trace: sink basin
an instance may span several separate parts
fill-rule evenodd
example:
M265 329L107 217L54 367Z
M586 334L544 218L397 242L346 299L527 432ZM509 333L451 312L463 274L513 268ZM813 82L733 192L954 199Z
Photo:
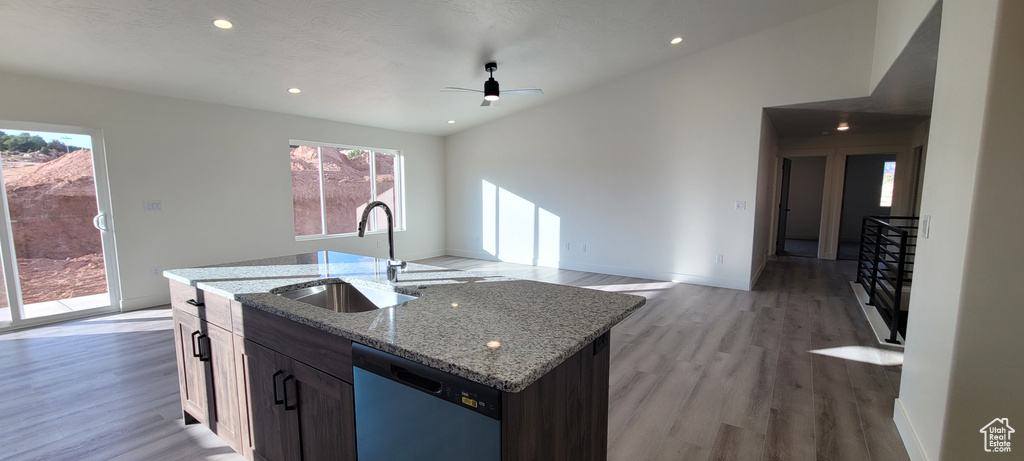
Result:
M377 309L396 306L415 299L416 297L389 291L353 285L345 282L337 282L292 290L280 293L277 295L287 298L337 312L350 313L372 311Z

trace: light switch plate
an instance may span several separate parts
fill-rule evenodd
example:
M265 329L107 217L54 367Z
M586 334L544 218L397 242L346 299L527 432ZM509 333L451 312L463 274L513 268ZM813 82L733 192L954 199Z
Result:
M931 215L923 215L920 219L918 233L919 238L929 239L930 225Z
M746 209L746 202L744 201L735 201L735 210L738 211L742 211Z

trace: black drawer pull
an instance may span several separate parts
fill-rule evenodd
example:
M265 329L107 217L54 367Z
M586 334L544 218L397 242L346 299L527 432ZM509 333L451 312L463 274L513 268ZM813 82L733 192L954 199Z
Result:
M209 337L205 334L201 334L197 337L199 348L199 358L201 362L206 362L211 360L211 349L209 341ZM206 347L204 352L204 338Z
M197 330L191 334L192 342L192 349L193 357L198 358L202 358L201 350L201 346L197 349L197 336L201 334L201 331Z
M282 386L284 390L285 404L285 410L288 411L295 410L297 407L297 403L298 397L296 394L294 397L295 405L290 405L287 403L288 399L288 387L287 383L290 381L294 382L294 375L289 375L282 380Z
M273 396L275 405L280 405L285 404L285 399L279 399L278 396L279 392L278 391L278 376L283 375L283 371L279 370L272 375L273 387Z
M188 299L190 300L186 300L186 303L193 306L198 307L204 307L206 303L198 302L197 300L193 299Z

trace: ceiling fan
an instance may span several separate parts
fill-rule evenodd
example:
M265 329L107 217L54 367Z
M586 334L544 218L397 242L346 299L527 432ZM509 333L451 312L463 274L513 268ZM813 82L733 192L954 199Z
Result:
M484 94L484 99L481 106L490 106L494 102L499 101L499 94L543 94L542 89L530 88L507 90L503 92L499 91L499 83L493 77L493 73L497 68L496 62L490 62L485 65L485 70L490 73L490 78L484 82L484 91L474 89L455 87L446 87L441 91L450 92L471 92Z

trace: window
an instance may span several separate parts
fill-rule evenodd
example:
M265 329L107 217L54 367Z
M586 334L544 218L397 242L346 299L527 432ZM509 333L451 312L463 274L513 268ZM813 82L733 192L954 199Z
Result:
M401 156L397 151L297 141L291 141L290 150L295 234L297 238L356 233L359 221L365 208L371 201L378 200L386 203L393 213L395 230L404 230L404 212L401 199L402 169ZM367 222L367 232L386 230L387 222L385 213L378 207Z
M894 178L896 166L896 161L888 161L884 163L882 185L880 203L879 207L891 207L894 187Z

